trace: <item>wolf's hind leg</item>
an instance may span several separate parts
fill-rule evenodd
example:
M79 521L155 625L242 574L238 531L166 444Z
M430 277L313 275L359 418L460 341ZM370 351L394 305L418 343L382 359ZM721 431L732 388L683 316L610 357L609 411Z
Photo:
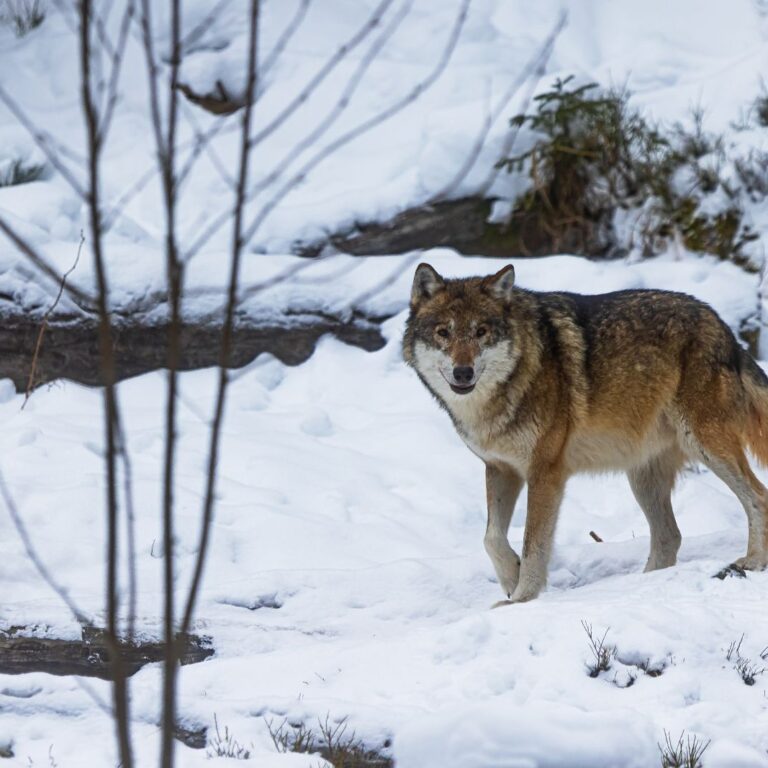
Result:
M681 542L681 535L675 519L671 503L671 493L677 473L682 465L684 457L676 446L658 455L643 465L633 468L627 473L631 489L648 522L650 530L650 552L644 571L650 571L675 565L677 555Z
M485 548L492 562L501 587L507 596L511 595L518 583L520 558L509 544L507 535L515 504L524 483L520 475L510 467L486 464L486 482L488 519L484 542Z
M734 563L748 570L761 570L768 567L768 491L752 472L740 441L727 430L722 429L718 432L704 430L696 431L695 436L699 459L732 490L744 507L748 520L748 543L746 555Z

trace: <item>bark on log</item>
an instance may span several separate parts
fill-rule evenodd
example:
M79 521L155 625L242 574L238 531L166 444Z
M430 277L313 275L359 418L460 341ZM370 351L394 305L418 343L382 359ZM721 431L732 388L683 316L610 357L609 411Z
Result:
M295 251L300 255L317 256L328 243L343 253L363 256L402 253L414 250L448 246L463 254L504 258L541 256L556 253L572 253L595 258L622 255L617 251L611 254L605 243L596 235L598 228L585 223L584 227L574 227L564 232L552 232L544 230L535 212L516 211L505 225L488 222L493 200L481 198L463 198L424 205L406 210L388 221L358 223L353 231L339 232L330 236L327 241L295 245Z
M339 250L354 255L373 255L401 253L413 250L437 247L451 247L461 252L472 251L472 244L479 246L488 228L487 219L490 212L490 200L467 198L458 200L446 201L407 210L387 222L360 224L354 233L333 235L330 239L331 244ZM486 249L477 252L483 254Z
M371 319L360 317L342 320L328 315L307 315L288 317L284 325L242 324L236 329L231 365L236 368L247 364L266 351L290 366L300 364L310 357L319 338L328 333L349 344L371 351L382 348L385 343L378 324L383 318ZM97 324L93 321L51 319L42 342L35 372L35 386L62 378L88 385L100 385ZM114 330L117 376L122 379L166 367L168 325L142 323L141 317L116 322ZM26 391L42 318L17 312L0 317L0 378L10 378L19 392ZM218 365L221 336L221 326L202 322L195 324L187 324L183 327L181 370L188 370Z
M22 674L32 672L43 672L55 675L74 675L94 677L107 680L112 679L109 648L103 631L85 628L79 640L68 640L33 636L21 628L0 632L0 674ZM121 651L127 675L131 676L146 664L162 661L164 654L164 643L155 641L121 643ZM189 635L184 638L180 661L182 665L200 662L214 654L210 639Z

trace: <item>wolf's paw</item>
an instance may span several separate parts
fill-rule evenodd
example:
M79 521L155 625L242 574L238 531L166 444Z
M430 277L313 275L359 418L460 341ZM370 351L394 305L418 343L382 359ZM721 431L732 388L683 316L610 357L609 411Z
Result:
M756 555L748 555L738 559L732 564L745 570L759 571L768 568L768 554L763 553Z
M650 572L675 566L676 564L676 553L654 553L649 557L643 572Z
M500 579L500 586L503 592L509 599L515 591L517 587L518 583L518 575L517 573L513 576Z
M499 601L492 606L492 608L497 608L503 606L526 602L535 599L539 593L539 589L521 589L520 585L517 587L507 600Z

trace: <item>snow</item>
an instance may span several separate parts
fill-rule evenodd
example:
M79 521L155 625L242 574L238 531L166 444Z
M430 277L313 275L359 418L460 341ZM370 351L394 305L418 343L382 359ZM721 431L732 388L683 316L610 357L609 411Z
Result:
M451 425L401 359L399 342L405 315L403 311L385 324L388 346L371 354L325 338L309 362L292 369L265 355L236 375L228 408L213 542L196 630L213 638L216 656L181 671L180 716L191 726L225 724L240 742L250 746L258 765L288 766L287 758L275 758L263 717L314 723L318 717L348 717L358 734L374 745L392 737L399 767L651 765L664 730L693 732L714 742L738 743L745 765L767 765L766 712L763 677L748 688L724 656L729 645L745 633L742 654L756 660L768 637L768 617L762 609L768 573L721 581L710 577L742 552L746 538L745 517L736 499L707 471L688 472L673 498L684 540L678 567L642 575L649 542L646 524L622 477L578 477L568 486L546 593L533 603L490 611L500 592L484 550L483 465L464 448ZM0 403L2 471L43 557L80 607L98 618L102 609L103 489L99 392L64 382L34 395L22 412L20 395ZM20 759L45 760L50 743L59 764L76 764L84 743L108 756L113 748L106 717L74 680L37 674L0 678L0 737L12 739ZM160 474L164 376L158 372L119 385L134 473L140 595L137 630L157 636L161 594ZM525 285L557 284L585 290L658 282L708 296L724 314L735 299L713 275L728 264L691 260L630 267L561 257L516 263ZM207 369L182 375L178 480L178 597L183 598L195 553L204 476L205 442L216 373ZM7 516L0 519L0 578L6 586L0 624L37 626L50 635L75 635L77 626L35 573ZM159 669L149 666L131 679L139 748L148 760L156 744ZM582 619L619 649L613 669L594 680L588 676L589 649ZM424 255L450 274L475 271L479 265L442 253ZM511 543L520 548L525 517L524 493L512 522ZM180 745L180 765L197 765L202 755ZM647 660L661 676L647 677L636 665ZM108 700L107 684L90 680L94 692ZM588 536L592 529L605 540L598 545Z
M239 312L256 321L303 322L314 313L384 317L385 348L371 354L326 337L311 360L292 369L265 355L236 374L228 405L213 539L195 629L213 639L215 657L182 669L179 714L186 728L227 726L260 768L315 768L320 757L276 753L263 718L315 724L318 718L343 718L372 747L389 740L399 768L509 768L646 766L659 763L657 742L685 731L708 740L704 768L768 767L767 675L747 687L725 655L743 634L742 653L758 665L768 640L767 573L720 581L710 577L745 550L746 521L738 501L707 470L686 471L673 498L684 542L676 568L641 574L649 543L646 523L621 476L578 477L568 485L546 592L535 602L489 611L501 594L482 546L484 523L483 470L402 359L399 347L413 267L426 260L449 277L491 273L508 260L461 257L448 249L363 259L333 254L311 263L285 254L293 244L423 203L452 180L489 116L498 114L473 169L452 192L459 197L485 184L525 88L504 105L504 95L558 19L563 3L475 0L443 77L418 100L314 170L256 231L242 269L246 288L286 273L289 279L243 298ZM662 120L684 119L691 105L703 104L713 127L744 146L762 146L757 131L736 133L729 126L756 95L768 52L765 4L748 0L633 4L584 0L568 5L569 19L537 88L567 74L630 86L634 102ZM8 381L0 383L0 468L41 556L78 605L97 620L103 618L104 540L101 392L63 382L36 392L24 408ZM257 147L253 160L255 184L268 176L325 115L333 114L320 148L403 96L430 71L446 40L460 3L394 2L373 37L351 51L295 116ZM106 682L34 674L0 677L0 753L12 743L11 765L116 765ZM710 302L735 330L760 313L759 279L728 263L673 250L653 261L591 262L564 254L533 260L512 257L519 284L530 289L599 292L646 286L685 291ZM165 375L154 372L118 386L133 467L140 594L137 627L142 636L158 636L161 606L160 483ZM82 121L77 95L77 60L66 20L53 12L40 28L19 41L0 26L0 83L55 140L82 153ZM132 197L106 240L113 309L163 316L162 217L156 180ZM374 0L315 0L301 26L260 86L257 130L293 98L326 60L374 11ZM196 552L215 371L182 374L179 423L177 589L183 599ZM38 182L0 190L0 212L62 272L72 265L87 218L85 207L52 169ZM8 517L0 510L0 627L28 626L49 637L77 637L79 626L36 574ZM131 40L125 67L122 99L103 160L106 200L115 205L153 163L139 42ZM221 82L236 93L245 37L241 3L232 3L190 43L182 79L203 94ZM221 230L189 261L186 317L205 318L220 312L229 233ZM180 225L185 248L221 208L229 186L206 154L184 185ZM58 286L40 277L7 245L0 248L0 300L40 314ZM148 665L131 680L138 765L152 764L157 754L160 669ZM13 159L40 162L40 150L0 106L0 172ZM264 3L265 57L300 5L283 1ZM338 117L331 107L388 24L394 30ZM617 650L611 670L589 677L590 651L582 620ZM230 117L211 145L225 164L236 156L236 117ZM179 766L235 763L178 745ZM87 291L94 285L93 264L86 252L70 280ZM211 3L185 2L185 31L204 22ZM519 550L525 521L525 492L514 516L509 540ZM520 182L503 173L492 179L493 194L509 199ZM248 211L251 219L274 192L281 179L265 186ZM219 120L185 106L203 131ZM195 132L183 118L180 141L188 148ZM285 171L289 175L314 154L308 149ZM59 309L76 315L81 311L65 297ZM516 149L532 140L523 130Z

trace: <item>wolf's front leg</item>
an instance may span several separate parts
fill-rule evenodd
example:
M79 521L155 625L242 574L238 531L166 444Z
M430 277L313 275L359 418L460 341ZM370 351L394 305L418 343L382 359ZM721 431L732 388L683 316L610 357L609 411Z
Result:
M537 472L529 478L528 499L528 508L519 580L509 602L523 602L536 598L546 584L548 563L550 558L557 518L565 484L565 474L558 467L552 467L543 472Z
M486 483L488 518L484 542L485 548L492 562L503 592L509 597L517 586L521 559L509 544L507 535L515 504L524 482L520 475L512 467L486 464Z

